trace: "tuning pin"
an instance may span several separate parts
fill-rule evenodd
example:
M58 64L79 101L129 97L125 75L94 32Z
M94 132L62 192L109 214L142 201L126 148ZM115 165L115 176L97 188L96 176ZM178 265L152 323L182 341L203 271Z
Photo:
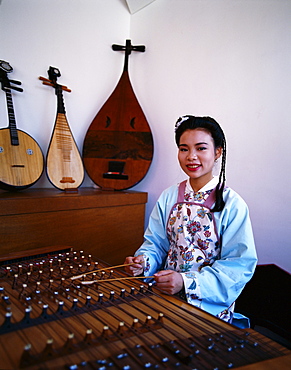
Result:
M133 321L132 325L132 329L137 330L140 326L139 319L138 318L134 318Z
M81 286L79 285L76 286L78 290L78 293L77 293L79 297L83 297L82 296Z
M84 342L87 344L91 344L93 342L92 335L92 329L87 329L86 332L85 339L84 337Z
M57 312L58 314L62 314L64 312L63 308L64 306L64 302L62 301L58 301L58 305Z
M98 298L98 303L102 303L103 301L103 293L99 293Z
M73 299L73 303L71 309L71 310L76 311L79 309L78 306L78 299L76 298Z
M31 307L27 307L25 310L25 314L22 320L20 321L27 324L30 323L31 319L30 315L32 311L32 308Z
M113 276L114 272L113 270L110 270L109 275L108 279L109 278L111 278Z
M151 325L155 323L151 316L149 314L146 318L145 325Z
M67 300L70 300L71 299L70 292L70 288L65 288L65 295Z
M4 301L5 306L10 306L11 304L9 296L5 295L2 296L3 303Z
M42 312L40 316L45 319L47 319L48 315L47 311L49 306L47 305L49 304L44 304L42 307Z
M53 285L52 287L54 281L55 280L51 279L50 278L48 288L51 289L52 289Z
M10 311L5 313L5 318L3 323L0 327L3 331L3 329L7 329L11 328L12 324L11 322L12 316L12 312Z
M42 280L42 276L43 272L44 271L40 270L39 269L38 274L37 280L40 281Z
M23 271L23 266L22 265L18 265L18 274L21 275Z
M120 322L118 327L117 332L119 335L124 335L124 334L126 330L125 324L122 320L122 322Z
M27 289L27 284L22 284L22 289L19 295L19 301L21 299L24 294L26 287Z
M109 334L109 327L108 326L104 326L103 329L103 330L102 334L101 334L103 338L108 338Z
M6 276L8 277L12 276L11 275L12 270L10 266L7 266L6 269Z
M44 357L44 359L51 358L49 359L53 358L53 357L56 352L56 351L53 347L53 339L51 338L49 339L48 339L46 343L46 348L45 346L43 353L42 351L41 357Z
M63 352L68 353L68 352L70 353L74 351L75 350L74 341L74 333L69 333L68 336L67 340L63 348Z
M123 287L120 291L120 296L121 298L125 298L125 293L126 291Z
M87 295L85 304L87 307L91 305L91 296L88 296Z
M13 280L13 282L12 289L16 289L18 277L18 274L15 274Z
M26 274L26 280L24 281L29 282L29 279L31 275L31 271L28 271Z
M31 353L31 344L27 343L24 347L23 353L20 362L20 366L21 368L29 366L31 364L33 357Z
M114 291L110 291L110 293L109 300L112 301L114 300L114 296L115 292Z

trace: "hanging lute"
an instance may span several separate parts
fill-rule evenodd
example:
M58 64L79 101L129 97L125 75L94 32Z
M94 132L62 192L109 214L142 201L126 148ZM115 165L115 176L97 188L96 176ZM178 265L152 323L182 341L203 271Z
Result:
M57 96L57 113L54 127L46 158L46 170L49 181L58 189L68 191L76 190L82 184L84 177L84 168L81 156L71 131L67 120L62 92L64 91L71 92L71 90L64 86L57 83L57 78L61 76L59 69L51 66L48 71L49 80L43 77L39 77L43 84L51 86L55 88L55 92Z
M125 51L125 59L123 72L119 81L113 92L93 120L86 134L83 146L83 155L84 165L88 174L94 183L104 189L111 189L120 190L127 189L135 185L143 179L149 169L153 155L153 139L149 125L136 97L130 82L128 71L128 58L132 51L136 51L145 52L145 46L132 46L130 40L126 40L126 46L112 45L113 50L118 51L118 50Z
M22 131L17 129L12 99L11 88L22 93L23 89L10 84L21 85L21 82L8 79L7 74L13 71L13 69L8 62L0 60L0 74L1 88L6 94L8 117L9 124L7 128L0 129L0 188L7 190L21 190L30 187L39 179L43 172L44 166L44 160L42 152L37 142L29 135Z

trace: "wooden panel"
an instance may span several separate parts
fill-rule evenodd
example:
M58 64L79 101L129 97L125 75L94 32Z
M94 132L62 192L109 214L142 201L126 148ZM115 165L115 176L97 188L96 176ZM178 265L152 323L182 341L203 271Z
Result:
M137 204L143 204L147 202L147 193L128 191L104 191L96 189L84 188L80 188L78 193L71 193L61 192L52 188L50 189L30 189L20 192L8 192L0 190L0 215L4 215L37 212L43 212L74 209L89 208L95 208L111 206L115 206Z
M76 194L69 194L47 191L32 191L14 194L8 193L2 193L0 199L0 207L1 211L0 218L0 255L5 255L12 252L21 251L54 245L63 245L85 250L110 264L121 264L126 256L133 253L143 241L145 202L147 198L146 193L128 192L105 192L89 189L85 189Z

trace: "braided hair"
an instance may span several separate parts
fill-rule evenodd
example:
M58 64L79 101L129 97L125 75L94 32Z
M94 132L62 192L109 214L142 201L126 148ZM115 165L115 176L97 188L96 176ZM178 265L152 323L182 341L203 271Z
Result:
M175 138L177 146L179 146L181 135L187 130L191 130L199 128L207 130L211 135L213 139L214 143L215 149L222 148L222 158L218 184L217 184L215 192L216 198L215 204L211 210L213 212L220 212L224 207L225 203L223 199L223 192L225 185L226 178L225 174L226 160L226 141L225 136L222 129L218 123L214 119L210 117L197 117L189 115L185 115L178 119L175 125Z

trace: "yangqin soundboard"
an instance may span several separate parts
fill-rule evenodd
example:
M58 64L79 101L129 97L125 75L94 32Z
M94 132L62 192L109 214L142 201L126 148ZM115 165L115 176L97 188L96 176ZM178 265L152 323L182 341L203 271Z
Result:
M189 305L177 298L163 295L152 285L126 275L121 266L111 266L84 252L65 247L53 247L26 252L21 255L16 253L0 258L0 369L50 369L87 370L91 369L110 370L121 369L125 370L152 369L176 369L218 370L235 368L248 369L290 369L290 350L253 330L241 330Z

